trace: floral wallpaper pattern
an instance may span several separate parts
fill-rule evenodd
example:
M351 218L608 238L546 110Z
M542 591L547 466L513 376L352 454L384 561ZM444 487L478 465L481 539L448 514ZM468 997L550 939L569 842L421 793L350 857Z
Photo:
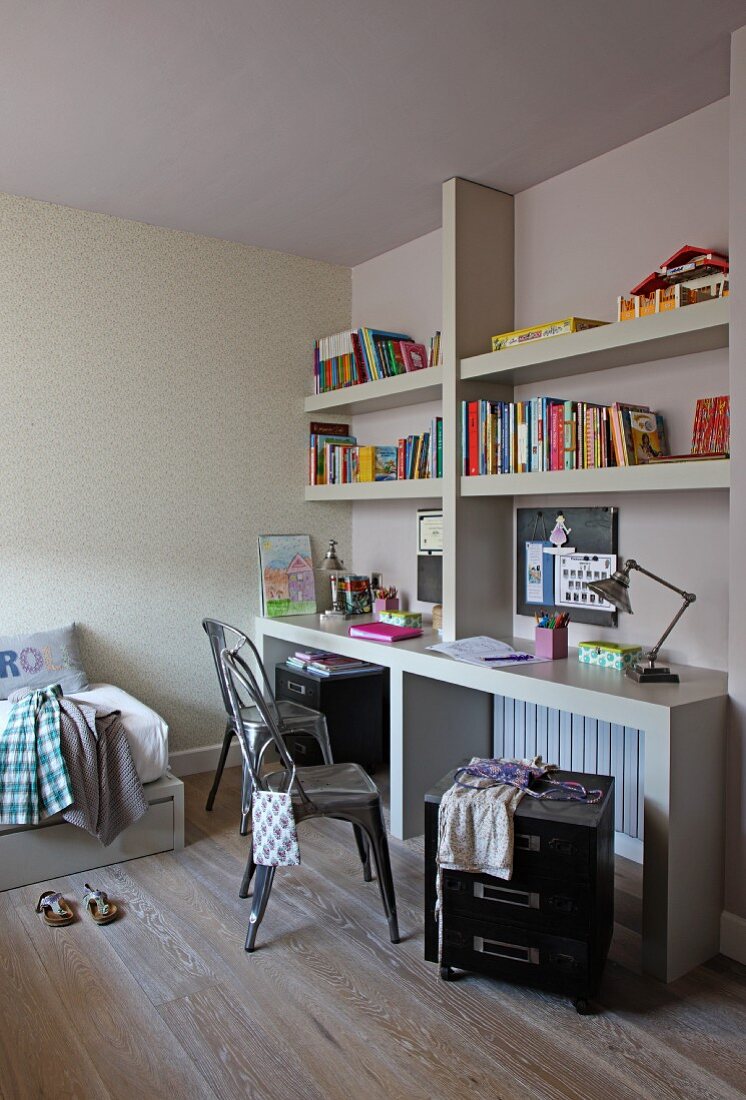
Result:
M339 538L343 557L350 544L350 506L304 503L308 419L302 411L302 396L310 391L313 339L350 324L350 270L298 257L0 194L0 634L43 629L76 620L80 626L84 660L91 679L116 683L160 711L171 726L171 750L215 743L223 737L224 721L212 660L200 620L208 614L248 628L259 609L257 534L310 532L315 559L320 560L329 536Z

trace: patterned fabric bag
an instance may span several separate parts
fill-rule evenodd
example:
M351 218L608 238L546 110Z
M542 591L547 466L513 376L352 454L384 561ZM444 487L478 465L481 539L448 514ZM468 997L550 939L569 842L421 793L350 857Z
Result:
M535 757L532 761L495 758L477 760L457 770L454 775L455 782L462 787L474 787L478 789L475 784L466 783L459 777L464 775L482 781L478 786L483 788L487 780L489 785L504 784L516 787L532 798L544 800L579 801L590 803L599 802L603 794L602 790L589 790L576 781L559 781L551 778L551 772L557 770L555 765L545 765L540 762L540 757ZM531 782L540 782L550 786L550 790L540 791L530 789Z
M255 864L267 866L293 866L300 865L301 859L291 793L255 790L253 794L252 812L253 834L253 854Z

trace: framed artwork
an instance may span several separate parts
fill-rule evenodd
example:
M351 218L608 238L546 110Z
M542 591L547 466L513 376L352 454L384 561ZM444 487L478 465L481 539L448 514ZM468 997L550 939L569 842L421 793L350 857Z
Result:
M270 618L315 613L317 609L314 572L311 550L310 536L302 534L288 535L265 534L258 537L261 594L262 600L262 614Z

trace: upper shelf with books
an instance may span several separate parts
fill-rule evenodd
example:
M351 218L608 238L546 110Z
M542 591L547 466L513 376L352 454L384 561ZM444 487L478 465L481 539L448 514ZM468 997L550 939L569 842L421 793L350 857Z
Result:
M461 378L467 380L484 380L517 386L667 358L682 356L728 346L729 339L729 299L725 298L595 328L467 358L461 361Z
M569 495L577 493L607 493L651 491L724 490L730 488L730 463L727 458L705 461L660 462L641 465L528 473L467 476L461 477L461 495L471 497L480 496Z
M308 501L371 501L405 499L441 499L443 491L442 478L422 478L420 479L409 479L306 486L304 498Z
M337 413L351 415L417 404L442 398L443 366L434 366L420 370L355 385L307 397L304 406L306 413L316 414L331 411Z

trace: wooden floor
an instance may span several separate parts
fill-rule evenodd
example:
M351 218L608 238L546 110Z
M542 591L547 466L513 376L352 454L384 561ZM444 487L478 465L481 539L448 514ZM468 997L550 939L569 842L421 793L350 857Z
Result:
M422 956L422 857L415 844L391 843L403 943L390 945L375 882L364 884L350 828L334 822L308 822L301 828L303 867L279 872L254 956L242 951L249 903L236 897L247 841L237 835L238 770L227 772L213 814L203 812L210 776L187 778L187 845L183 853L155 856L44 884L79 899L85 879L106 890L123 909L123 920L99 929L84 914L69 928L49 929L33 911L40 888L30 887L0 895L0 1095L6 1100L32 1098L253 1097L269 1100L433 1100L461 1098L604 1098L733 1098L746 1096L746 969L721 957L668 987L638 974L639 868L619 860L616 933L597 1016L579 1017L564 999L473 976L446 985Z

